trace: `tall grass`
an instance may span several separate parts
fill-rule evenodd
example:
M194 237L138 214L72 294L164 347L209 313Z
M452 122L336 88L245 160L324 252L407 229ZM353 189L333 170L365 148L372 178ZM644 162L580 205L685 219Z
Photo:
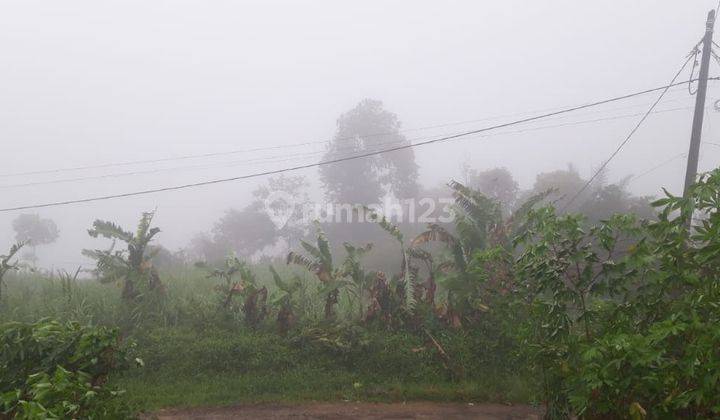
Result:
M296 274L302 278L303 287L295 305L300 321L292 333L281 335L271 316L255 330L242 323L242 313L227 313L220 309L221 295L214 289L220 282L207 276L207 271L194 267L180 267L160 273L165 289L164 296L155 302L139 324L133 322L119 285L101 283L93 279L80 279L68 285L58 276L20 272L9 276L0 312L0 321L31 321L46 317L98 325L119 326L127 337L137 342L139 354L145 362L145 367L110 378L114 385L127 389L127 397L138 409L261 401L291 401L357 399L372 401L386 401L414 399L472 401L528 401L533 394L532 382L523 378L521 368L498 363L494 344L487 341L481 331L453 331L441 328L434 332L465 376L458 379L423 334L357 326L357 303L343 293L338 307L339 319L330 326L323 318L323 300L319 292L320 282L304 270L276 263L275 267L285 279ZM260 285L276 292L267 264L252 266Z

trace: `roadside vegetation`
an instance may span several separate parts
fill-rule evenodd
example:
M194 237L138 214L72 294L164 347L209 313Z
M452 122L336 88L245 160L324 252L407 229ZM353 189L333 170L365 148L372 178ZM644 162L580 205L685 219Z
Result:
M283 259L253 265L233 255L217 265L207 262L160 272L154 269L152 239L161 232L152 225L152 213L143 214L135 233L99 220L88 233L113 239L112 248L85 252L96 260L96 281L78 280L77 274L45 275L13 272L19 244L2 257L2 303L0 405L6 417L30 418L45 417L119 418L158 407L229 404L245 401L370 400L438 400L524 402L544 405L548 418L714 417L720 414L720 258L720 170L702 176L688 200L669 195L655 202L656 218L642 221L632 214L619 214L590 224L579 214L559 214L542 192L507 212L500 203L456 181L450 184L455 200L456 223L453 229L433 224L414 238L406 238L396 225L374 213L368 226L386 234L396 269L392 273L372 268L363 259L374 245L345 243L339 256L319 225L312 241L303 241ZM687 233L694 207L693 229Z
M603 174L588 182L573 168L539 174L532 188L523 192L506 168L477 171L465 165L462 179L434 189L420 186L412 148L337 165L322 165L320 175L326 198L334 203L361 203L343 210L345 219L339 223L320 217L309 224L301 210L309 201L303 176L273 177L254 192L254 199L245 209L229 209L208 233L195 236L186 249L174 253L157 243L162 234L151 212L142 213L135 228L99 218L87 231L97 245L82 252L95 263L88 269L46 272L37 267L36 247L56 242L60 231L54 222L34 214L20 214L13 224L16 243L0 259L0 415L9 418L123 418L159 408L269 401L401 401L412 400L519 403L542 406L547 418L706 418L720 415L720 222L720 169L701 177L687 200L669 195L654 202L626 191L628 180L608 185ZM374 100L365 100L341 116L324 160L374 151L381 143L406 144L397 116ZM372 207L390 195L399 201L419 199L417 211L436 220L426 224L397 221ZM423 206L423 199L436 203L451 197L450 210Z

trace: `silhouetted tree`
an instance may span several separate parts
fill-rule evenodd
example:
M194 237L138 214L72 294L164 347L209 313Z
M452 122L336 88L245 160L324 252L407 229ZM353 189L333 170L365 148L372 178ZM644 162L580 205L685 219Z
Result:
M36 253L36 246L48 244L55 242L59 236L59 231L54 221L50 219L43 219L37 214L22 214L13 220L12 225L15 232L15 238L17 242L30 244L31 251L22 257L30 261L34 264L37 260Z
M266 211L262 202L256 201L241 210L229 209L213 228L213 240L218 244L225 247L226 252L233 251L239 255L248 257L268 246L272 245L277 241L278 230Z
M191 239L187 247L188 262L195 262L200 261L216 263L222 261L227 257L228 249L221 244L215 242L210 234L203 232L194 235Z
M567 170L560 170L538 174L533 189L526 194L534 194L551 189L555 189L547 200L554 203L558 211L580 213L585 215L590 223L605 219L617 213L634 213L640 217L647 218L653 217L654 213L650 205L651 197L637 197L627 191L627 182L625 181L614 184L606 184L606 177L602 173L571 202L587 182L571 164Z
M417 176L418 170L413 150L409 148L375 156L322 166L320 170L322 182L328 198L338 203L367 204L377 203L388 192L399 198L415 197L417 190ZM399 132L401 124L396 115L384 109L381 101L369 99L364 99L355 108L340 116L337 122L337 130L335 136L323 158L324 161L375 151L408 144L408 140Z

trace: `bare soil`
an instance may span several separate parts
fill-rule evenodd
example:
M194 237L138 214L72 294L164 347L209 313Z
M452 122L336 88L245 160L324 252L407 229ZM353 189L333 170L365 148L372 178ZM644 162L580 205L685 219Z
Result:
M277 404L253 404L228 407L180 409L169 409L161 410L148 417L163 420L194 419L211 420L240 419L440 419L444 420L457 419L484 419L488 420L513 419L542 419L542 411L534 407L523 405L477 404L417 402L405 403L361 403L347 402L341 403Z

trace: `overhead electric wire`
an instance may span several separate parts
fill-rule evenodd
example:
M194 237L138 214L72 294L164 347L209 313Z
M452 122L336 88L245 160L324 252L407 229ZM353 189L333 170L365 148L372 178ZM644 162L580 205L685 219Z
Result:
M342 137L331 140L322 140L246 149L237 149L224 151L146 159L134 160L122 162L111 162L71 167L38 170L0 174L0 178L4 178L24 176L49 174L67 172L74 172L87 170L148 164L217 157L245 153L250 153L283 149L298 147L329 144L333 141L342 141L354 139L356 137ZM406 129L392 132L379 132L366 134L359 137L368 138L435 129L475 123L525 115L535 112L543 112L564 109L560 107L556 107L532 111L465 120ZM611 109L606 111L614 111L635 108L644 104L638 104L629 106ZM691 78L686 83L691 83L697 80Z
M204 164L175 167L149 169L136 171L104 174L91 176L59 179L44 181L39 181L16 184L0 185L0 189L17 188L22 187L46 185L111 178L169 172L180 170L209 169L242 165L262 164L283 162L299 158L313 157L319 154L325 153L325 151L315 151L279 156L270 156L259 158L228 162L222 162L214 164ZM392 145L405 143L406 139L398 141L379 143L376 145ZM341 150L346 150L349 148L345 148Z
M638 179L645 176L666 165L682 157L686 157L688 152L683 152L672 157L649 169L629 179L627 183L633 182Z
M182 170L211 169L232 167L244 164L258 164L285 162L294 160L298 158L302 159L326 153L325 150L310 152L279 156L271 156L246 160L213 164L192 165L176 167L151 169L136 171L106 174L90 176L29 182L16 184L0 185L0 189L5 189L66 183L140 175L161 173ZM516 134L535 131L609 121L634 117L643 113L633 113L586 120L574 121L565 123L487 134L480 136L484 138L496 136ZM653 111L654 114L693 109L689 106ZM372 147L394 145L405 143L407 139L392 142L374 143ZM428 137L424 136L408 140L415 140ZM344 147L340 151L349 149ZM455 133L446 133L450 135Z
M403 145L377 151L373 151L356 155L307 164L226 178L217 179L179 185L155 188L125 193L105 195L85 198L11 207L0 208L0 212L6 212L66 205L122 198L198 187L260 177L333 164L392 152L425 145L449 141L489 131L544 119L550 117L627 99L658 91L664 92L651 108L650 112L672 86L684 85L687 81L675 83L675 81L681 72L679 72L670 84L663 86L614 97L539 115L494 125L453 135L424 141L416 143ZM642 120L643 121L649 115L649 111ZM681 69L687 65L688 59ZM716 76L713 80L719 80Z
M610 156L600 167L576 193L566 202L562 208L563 211L568 208L592 183L622 149L630 140L637 131L642 125L665 95L671 85L672 86L685 69L693 56L690 55L671 80L665 89L662 89L662 92L625 138Z

